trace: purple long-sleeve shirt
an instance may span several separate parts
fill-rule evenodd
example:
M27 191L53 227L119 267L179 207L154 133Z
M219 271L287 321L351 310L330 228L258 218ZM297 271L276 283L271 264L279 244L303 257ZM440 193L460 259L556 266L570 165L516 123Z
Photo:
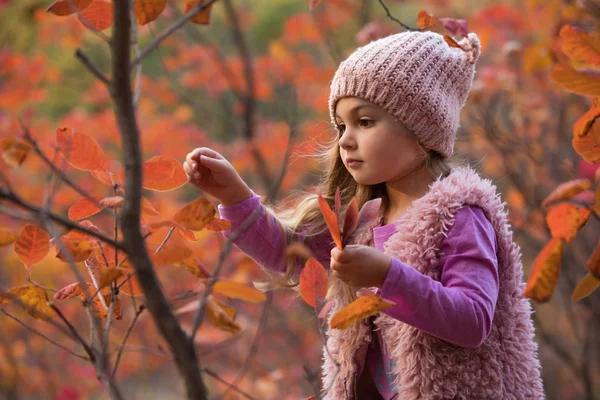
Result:
M383 311L392 317L451 343L465 347L476 347L486 339L490 331L498 294L498 263L495 231L480 207L467 205L457 211L454 223L443 242L440 251L441 281L436 281L422 274L410 266L393 257L388 273L380 292L383 298L394 301L396 305ZM264 268L275 271L284 271L286 267L284 254L285 246L283 234L277 227L274 216L266 212L260 201L260 197L255 194L251 198L229 207L218 206L221 218L231 221L231 231L222 232L227 237L238 227L259 207L260 216L233 242L242 250ZM393 377L390 372L393 367L380 338L375 334L375 339L369 347L366 360L372 377L384 400L393 397ZM307 243L316 257L327 269L330 263L330 252L333 246L331 238L327 235ZM383 252L383 245L395 231L395 224L374 228L374 247Z

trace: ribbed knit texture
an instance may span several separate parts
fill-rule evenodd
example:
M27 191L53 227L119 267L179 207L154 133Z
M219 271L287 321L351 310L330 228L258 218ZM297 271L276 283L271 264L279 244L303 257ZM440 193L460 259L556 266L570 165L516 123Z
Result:
M335 107L339 99L350 96L360 97L378 105L392 115L417 137L426 149L435 150L447 158L453 153L455 137L459 124L460 111L465 102L473 81L476 62L480 54L480 42L476 34L472 33L458 43L462 48L451 47L446 43L442 35L434 32L422 32L412 31L392 35L379 39L357 49L345 60L341 63L332 80L329 101L331 122L335 125Z

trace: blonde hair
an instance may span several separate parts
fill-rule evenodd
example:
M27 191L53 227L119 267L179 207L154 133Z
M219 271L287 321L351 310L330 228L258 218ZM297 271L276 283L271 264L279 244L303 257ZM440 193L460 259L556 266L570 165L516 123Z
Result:
M340 188L342 215L352 198L356 197L359 210L365 202L377 198L382 198L382 211L385 213L390 205L390 200L387 194L385 184L367 185L358 184L350 174L343 163L340 154L337 134L333 139L324 145L316 155L320 161L323 172L318 185L311 191L297 191L277 206L265 204L265 209L273 215L284 235L287 245L291 244L297 234L305 236L307 241L313 240L317 236L325 232L327 228L318 204L318 194L322 195L333 209L336 187ZM433 179L444 178L449 175L452 169L464 165L466 160L456 154L447 159L435 151L428 151L419 142L424 167L428 169ZM355 299L355 293L349 286L337 279L331 278L327 300L336 299L339 306L343 307ZM284 276L276 276L266 271L271 278L270 282L256 283L261 288L294 287L298 284L293 278L296 264L296 260L292 258L287 263L287 268Z

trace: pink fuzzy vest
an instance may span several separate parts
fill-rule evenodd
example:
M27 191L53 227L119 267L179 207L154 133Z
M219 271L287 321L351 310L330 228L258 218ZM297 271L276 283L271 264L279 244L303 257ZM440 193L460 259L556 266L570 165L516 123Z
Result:
M513 242L506 211L500 197L491 181L480 177L469 167L453 169L448 178L435 180L427 194L415 201L397 222L396 233L384 244L385 252L436 280L440 280L439 249L453 223L457 209L466 204L480 206L494 227L497 237L500 286L491 333L481 346L473 349L457 346L430 335L381 313L374 320L375 328L379 329L395 363L396 387L399 391L397 400L428 399L543 399L544 395L540 372L529 301L520 297L523 291L521 255L519 246ZM323 385L327 399L353 399L356 379L356 363L364 361L354 359L360 346L371 340L371 333L367 323L363 320L356 329L343 331L330 329L328 333L327 348L324 352ZM351 335L358 335L354 345L348 342ZM337 311L335 307L330 316Z

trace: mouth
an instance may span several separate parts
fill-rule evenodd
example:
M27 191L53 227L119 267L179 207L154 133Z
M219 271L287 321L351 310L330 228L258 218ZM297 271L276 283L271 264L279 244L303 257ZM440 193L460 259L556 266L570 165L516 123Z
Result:
M346 165L350 168L355 168L361 165L364 162L361 160L357 160L348 158L347 160L346 158Z

